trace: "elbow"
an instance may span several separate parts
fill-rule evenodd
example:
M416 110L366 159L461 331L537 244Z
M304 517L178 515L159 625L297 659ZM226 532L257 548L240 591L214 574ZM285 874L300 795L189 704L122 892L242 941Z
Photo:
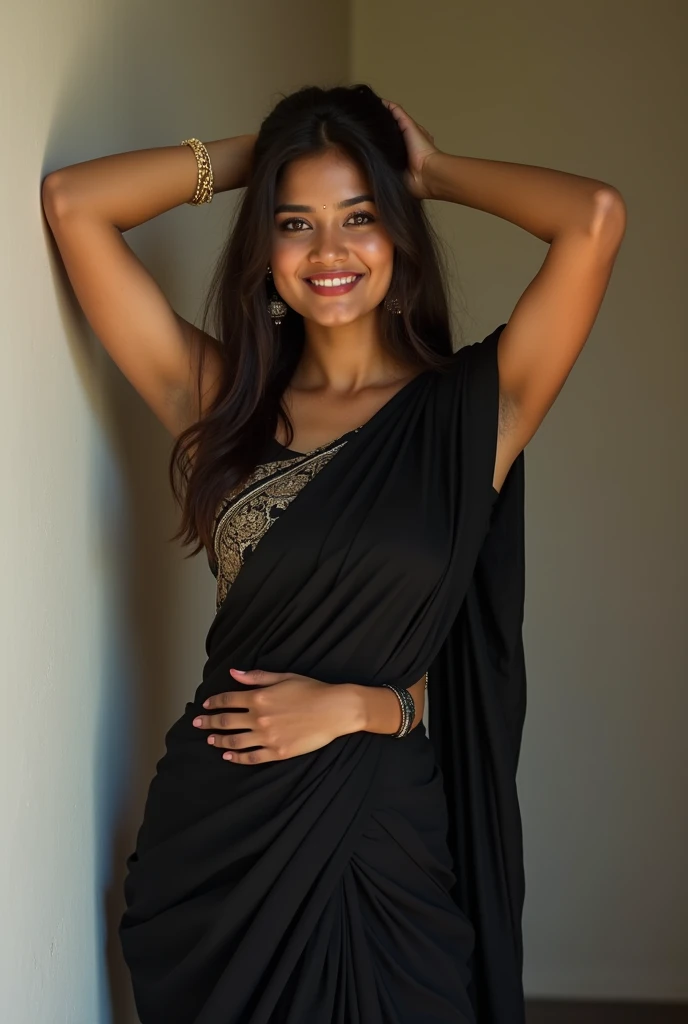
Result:
M626 231L627 211L625 202L621 193L616 188L608 185L596 191L594 197L591 227L591 233L600 238L619 245Z
M41 199L43 208L49 222L65 215L68 200L66 188L58 170L45 175L41 187Z

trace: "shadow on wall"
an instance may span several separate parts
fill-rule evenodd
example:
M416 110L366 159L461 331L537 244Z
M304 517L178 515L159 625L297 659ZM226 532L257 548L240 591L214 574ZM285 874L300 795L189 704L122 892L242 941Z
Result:
M117 487L102 490L104 500L102 520L107 556L106 578L111 584L105 627L103 704L94 771L102 786L98 801L109 821L101 820L98 835L107 848L99 851L99 862L103 867L105 954L108 979L101 991L109 990L112 1024L134 1024L138 1019L134 1010L130 978L122 957L117 931L124 904L122 892L127 858L134 848L149 782L164 751L162 734L183 711L175 705L171 691L179 651L174 624L178 618L180 591L179 568L166 540L176 525L172 500L166 493L165 471L169 447L167 435L114 367L108 367L105 376L108 434L116 443Z
M99 966L97 1024L138 1024L129 975L122 958L117 930L124 907L123 888L127 856L133 850L149 783L164 749L163 734L182 711L171 684L180 673L180 631L174 628L181 615L181 549L167 542L177 525L177 512L167 482L167 466L172 440L114 364L87 326L49 233L46 243L53 248L57 300L71 359L90 403L98 437L91 446L94 461L89 474L99 500L95 533L100 538L93 555L104 592L101 644L91 683L97 692L93 702L99 717L93 742L94 762L83 766L94 778L93 841L97 888L91 899L95 912L93 938L105 955L94 957ZM158 242L146 262L152 269L165 255L166 247Z

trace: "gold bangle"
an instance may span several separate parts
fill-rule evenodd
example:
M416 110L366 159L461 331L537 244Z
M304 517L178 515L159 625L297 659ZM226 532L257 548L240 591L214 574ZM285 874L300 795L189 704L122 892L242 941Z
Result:
M197 160L198 172L197 185L192 199L187 201L187 205L199 205L212 202L214 183L211 161L206 147L201 141L195 138L190 138L182 141L179 145L188 145L193 150Z

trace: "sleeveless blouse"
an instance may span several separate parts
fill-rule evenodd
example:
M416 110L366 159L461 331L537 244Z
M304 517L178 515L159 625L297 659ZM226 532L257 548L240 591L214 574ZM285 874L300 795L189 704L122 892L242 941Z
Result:
M270 527L304 487L361 428L358 427L305 453L297 452L284 446L274 438L270 439L258 464L242 485L223 500L216 515L213 538L214 558L208 559L211 570L217 581L216 596L216 612L220 608L246 560Z

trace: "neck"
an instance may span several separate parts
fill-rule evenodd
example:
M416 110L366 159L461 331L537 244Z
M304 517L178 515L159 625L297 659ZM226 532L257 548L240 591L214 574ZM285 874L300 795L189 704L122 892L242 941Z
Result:
M347 324L328 326L305 320L305 342L303 354L291 382L296 389L306 389L326 387L339 392L354 391L369 385L391 383L404 374L406 368L393 358L383 340L378 310L374 310L367 315Z

